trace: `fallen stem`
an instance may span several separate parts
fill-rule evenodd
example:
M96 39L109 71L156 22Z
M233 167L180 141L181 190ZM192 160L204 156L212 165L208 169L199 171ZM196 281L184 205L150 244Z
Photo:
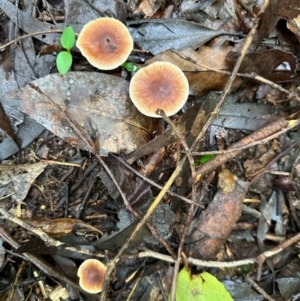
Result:
M48 30L32 33L20 36L14 39L7 43L0 46L0 50L3 49L4 49L12 44L24 39L35 36L44 34L55 33L61 33L64 31L62 30L55 29L51 30ZM78 37L78 34L74 34L77 35Z

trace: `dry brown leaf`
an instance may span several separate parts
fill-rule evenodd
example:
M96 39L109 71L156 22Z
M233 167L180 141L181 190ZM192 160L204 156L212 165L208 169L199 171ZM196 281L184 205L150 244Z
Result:
M228 74L221 73L223 71L230 71L230 67L228 67L226 59L227 55L231 50L232 46L227 46L211 47L203 46L197 51L190 47L180 50L169 50L159 54L147 62L148 65L156 61L167 61L174 64L183 70L189 82L190 90L190 95L203 95L211 91L219 91L223 90L230 75ZM237 88L242 82L241 78L236 78L233 85L233 89Z
M95 232L98 234L102 235L103 233L98 229L97 228L83 222L82 221L70 218L60 218L52 220L39 219L35 219L27 220L26 222L35 227L37 227L41 229L46 233L52 237L60 237L68 235L75 231L75 228L79 229L83 229Z
M180 68L185 72L189 71L192 72L196 71L227 70L231 70L226 61L227 54L232 50L232 46L223 46L213 47L201 46L199 50L195 51L192 47L188 47L181 50L168 50L155 56L155 57L147 62L147 65L156 61L165 61L170 62L176 65Z

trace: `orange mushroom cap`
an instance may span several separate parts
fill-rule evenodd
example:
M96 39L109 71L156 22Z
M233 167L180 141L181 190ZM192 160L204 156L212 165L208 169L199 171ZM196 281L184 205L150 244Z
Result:
M179 111L187 101L189 90L189 86L188 81L181 69L169 62L156 62L139 70L133 77L130 84L129 91L131 99L134 104L140 112L147 116L154 117L162 117L155 112L159 109L162 109L168 117L169 116L173 115Z
M85 25L80 33L76 44L84 57L88 60L90 64L99 69L106 70L110 70L116 68L126 61L133 48L133 40L127 28L123 23L116 19L110 18L100 18L90 22Z
M101 292L106 272L106 267L103 263L98 260L94 259L88 259L83 262L80 266L78 270L77 275L79 278L79 284L82 289L89 293L94 294Z

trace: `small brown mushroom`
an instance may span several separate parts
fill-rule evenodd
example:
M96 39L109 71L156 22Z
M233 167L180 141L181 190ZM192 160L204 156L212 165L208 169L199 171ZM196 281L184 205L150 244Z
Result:
M94 259L88 259L83 262L80 266L78 270L77 275L79 278L79 284L82 289L89 293L94 294L101 292L106 272L106 267L103 263L98 260Z
M173 115L179 111L186 102L189 92L189 86L188 81L181 69L169 62L156 62L139 70L132 78L129 89L131 100L140 112L147 116L154 117L162 117L156 113L158 109L162 109L168 117L169 116Z
M80 33L76 44L84 57L88 60L90 64L99 69L106 70L110 70L116 68L126 61L133 48L133 40L127 28L123 23L116 19L110 18L100 18L90 22L85 25Z

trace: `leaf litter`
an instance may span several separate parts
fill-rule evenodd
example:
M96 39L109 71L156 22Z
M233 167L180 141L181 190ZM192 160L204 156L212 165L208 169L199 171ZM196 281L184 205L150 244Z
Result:
M96 72L84 61L77 49L71 50L74 57L72 71L61 77L56 73L55 60L59 35L46 33L24 39L3 50L0 68L2 106L0 154L2 173L0 214L8 221L14 221L20 228L1 222L0 235L5 241L2 259L16 249L23 253L46 276L42 280L52 291L59 290L48 278L53 277L73 287L72 293L74 297L90 300L78 287L76 277L77 263L91 257L100 257L108 266L105 289L97 298L101 300L121 300L130 296L135 300L175 300L176 293L196 297L201 285L181 287L181 264L173 260L186 255L192 270L188 276L194 279L199 273L194 266L208 266L207 270L223 281L233 299L263 300L252 288L254 282L246 273L257 274L256 281L274 298L290 298L298 294L297 285L299 262L295 245L300 224L297 203L299 196L299 98L297 94L298 80L299 42L298 1L291 0L284 4L279 1L236 1L225 3L213 0L172 2L142 1L65 1L63 6L48 2L39 18L5 0L0 5L5 17L2 22L11 28L15 27L27 33L49 30L61 30L70 24L77 34L87 22L101 16L110 16L127 23L137 46L128 60L140 68L156 61L167 61L177 65L185 74L190 84L190 97L184 109L170 121L154 120L139 113L129 100L128 87L132 74L121 68L106 73ZM5 280L17 276L18 286L4 281L0 291L6 294L16 289L21 293L27 292L27 282L35 283L34 276L23 273L22 260L10 255L16 261L3 269ZM2 43L20 37L22 32L4 30ZM194 167L184 162L189 146L196 161L205 163ZM43 159L71 164L71 166L36 163L40 154ZM232 261L244 268L215 268ZM26 209L17 212L19 219L6 211L13 207ZM256 34L246 53L243 47L251 38L252 33ZM39 227L53 225L52 231L39 232ZM53 264L70 274L57 274ZM257 267L261 255L269 260ZM209 300L215 292L222 292L220 287L208 293ZM214 155L206 162L200 159L207 154ZM274 292L272 276L279 285ZM183 198L190 198L190 204L183 202ZM101 162L101 168L95 163L94 158ZM21 246L20 237L28 242ZM257 16L262 19L256 28ZM288 178L288 185L283 183L283 178ZM173 191L166 194L167 187ZM18 32L13 36L8 32Z
M133 105L129 99L128 90L128 82L119 78L110 75L94 73L75 73L69 72L62 80L59 75L55 74L47 76L35 81L16 92L11 92L3 103L12 104L21 111L37 121L46 128L61 138L66 139L72 144L84 149L88 149L72 125L72 121L86 132L86 135L91 139L93 139L93 143L99 145L99 151L103 156L109 152L118 153L122 151L129 153L145 143L149 138L149 134L152 129L152 123L151 119L141 115ZM84 87L89 86L88 90Z

